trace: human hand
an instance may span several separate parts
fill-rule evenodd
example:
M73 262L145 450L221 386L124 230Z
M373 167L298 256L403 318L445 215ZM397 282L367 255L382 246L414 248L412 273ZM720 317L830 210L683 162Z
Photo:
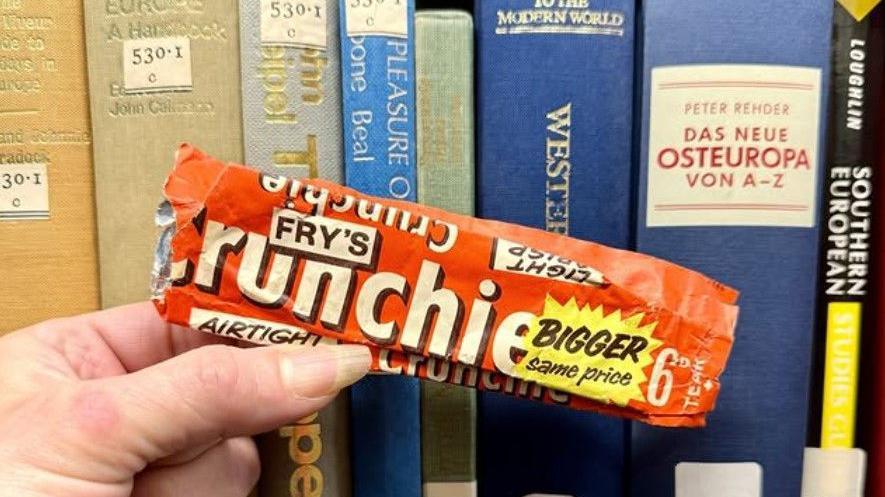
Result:
M155 497L180 496L245 497L257 481L260 467L256 448L248 436L290 423L324 407L341 389L365 375L371 362L369 350L361 346L236 348L213 336L168 325L159 318L151 303L143 303L92 314L46 322L0 338L0 495L20 497Z

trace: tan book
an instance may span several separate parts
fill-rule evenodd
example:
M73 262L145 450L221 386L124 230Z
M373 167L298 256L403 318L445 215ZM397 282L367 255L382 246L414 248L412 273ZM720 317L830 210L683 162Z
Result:
M0 255L0 334L49 318L94 310L98 304L93 185L83 28L83 9L80 0L2 0L0 4L0 91Z
M171 2L136 2L125 0L84 0L93 123L102 305L108 307L146 299L149 295L149 283L155 238L153 217L161 196L161 189L179 142L188 141L224 160L242 161L242 143L237 0L186 0Z

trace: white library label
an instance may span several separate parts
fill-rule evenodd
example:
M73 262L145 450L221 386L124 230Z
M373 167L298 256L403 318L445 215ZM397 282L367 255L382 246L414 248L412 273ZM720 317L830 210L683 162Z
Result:
M0 164L0 221L39 220L49 220L49 203L47 167L45 163L28 163L26 164Z
M348 36L378 35L404 38L408 36L407 0L345 0L346 16L346 31Z
M806 447L804 452L803 463L801 497L863 497L865 488L866 464L867 458L864 450L856 448L826 448Z
M763 473L761 465L755 462L715 463L703 463L683 462L676 465L675 470L675 497L762 497L763 481Z
M651 71L650 113L646 223L650 227L673 226L758 226L813 227L816 221L816 186L819 179L818 163L821 84L821 71L817 68L740 64L657 67Z
M185 37L169 37L145 39L127 40L123 42L124 92L128 94L139 93L156 93L193 91L193 81L190 38Z
M267 45L323 50L327 49L327 15L326 2L319 0L261 0L261 43Z

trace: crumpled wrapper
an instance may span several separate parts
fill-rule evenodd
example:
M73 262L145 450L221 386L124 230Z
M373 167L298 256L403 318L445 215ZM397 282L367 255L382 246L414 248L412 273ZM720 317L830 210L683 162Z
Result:
M260 344L316 343L321 338L372 347L375 371L413 376L624 417L664 426L700 426L715 403L722 372L730 352L737 315L737 292L700 274L655 258L520 226L457 215L412 203L374 198L328 182L270 176L244 166L222 163L185 144L165 185L166 200L156 216L161 229L152 284L155 306L166 320L204 332Z

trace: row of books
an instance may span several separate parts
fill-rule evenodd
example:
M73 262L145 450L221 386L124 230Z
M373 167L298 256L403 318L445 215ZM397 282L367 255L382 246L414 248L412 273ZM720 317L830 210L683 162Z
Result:
M885 342L874 299L885 305L884 278L876 278L876 198L880 163L884 7L871 0L785 2L681 0L479 0L467 11L416 9L415 0L0 0L0 252L0 332L52 317L147 299L155 233L152 219L177 143L189 141L215 156L288 176L324 177L371 194L421 202L461 213L513 222L652 254L698 270L741 290L741 323L717 408L701 431L664 429L401 377L369 377L324 411L259 438L264 465L258 495L521 497L533 493L604 497L861 495L864 447L873 468L885 467L885 397L876 367L885 359ZM885 497L885 478L871 470L867 496ZM468 2L438 1L432 6L455 7Z

